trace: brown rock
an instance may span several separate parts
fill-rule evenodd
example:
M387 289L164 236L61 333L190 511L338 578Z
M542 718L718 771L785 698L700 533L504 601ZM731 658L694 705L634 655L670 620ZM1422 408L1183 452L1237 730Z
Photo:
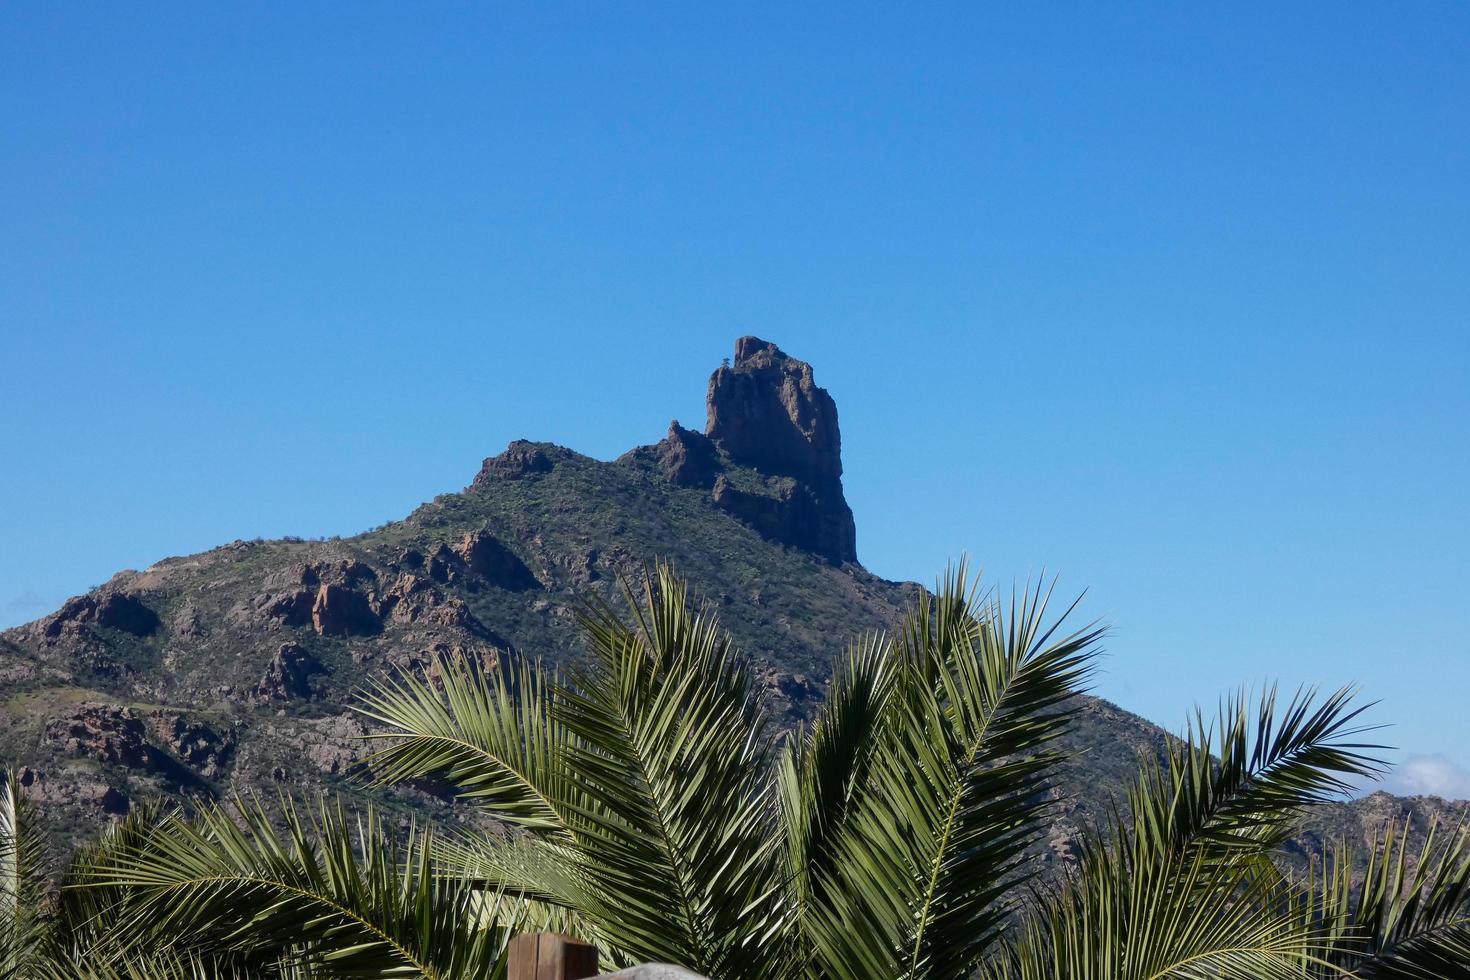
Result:
M256 609L263 618L289 626L304 626L312 621L312 611L316 593L306 589L283 593L265 593L257 597L255 601Z
M664 439L654 447L658 465L671 482L680 486L711 488L722 466L714 442L704 435L684 428L676 420L671 422L668 433Z
M286 643L281 645L277 653L268 664L264 675L255 688L255 698L266 701L310 698L313 692L311 681L314 676L325 672L324 666L310 651L296 643Z
M711 377L707 397L707 436L733 460L768 474L789 476L817 487L827 488L841 480L840 437L835 403L827 391L815 385L811 365L790 357L769 342L748 336L737 340L735 364L719 368Z
M77 799L84 804L98 808L104 813L111 815L124 815L130 810L130 802L127 796L115 788L99 782L82 783L78 788Z
M186 600L174 613L170 621L170 630L176 637L186 640L198 639L204 635L205 631L200 613L193 602Z
M148 719L148 729L153 738L177 760L185 764L192 773L215 779L224 772L234 751L235 741L233 732L220 732L210 725L184 713L167 710L159 710L151 713Z
M44 621L43 634L49 638L56 638L65 633L77 633L86 625L117 630L141 637L151 635L160 626L160 619L156 613L135 596L119 592L106 592L75 597L67 601L58 612Z
M100 762L135 769L153 769L160 763L157 750L147 743L144 721L131 709L114 705L88 704L79 707L71 717L52 721L47 729L47 737L52 741L62 743L68 753L75 757L93 758Z
M515 479L550 472L554 466L554 461L545 446L524 440L515 440L498 456L487 458L471 486L479 486L489 481Z
M844 496L841 481L840 433L835 403L826 390L815 385L811 366L787 355L772 343L750 336L739 338L734 366L723 366L711 376L707 397L707 437L729 460L769 476L791 478L796 486L779 489L769 500L751 500L749 492L715 487L717 505L751 523L767 537L810 551L837 563L857 561L855 523Z
M375 634L381 630L381 623L363 594L341 585L323 584L318 590L311 614L313 627L320 635L343 636L362 636Z
M517 591L538 587L539 583L532 572L520 558L486 529L466 534L456 552L465 566L493 585L503 588Z

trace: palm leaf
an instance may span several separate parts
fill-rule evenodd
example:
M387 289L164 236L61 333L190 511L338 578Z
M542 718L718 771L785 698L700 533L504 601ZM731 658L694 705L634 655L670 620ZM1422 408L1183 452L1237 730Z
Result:
M35 814L23 792L17 771L0 771L0 976L25 976L39 959L47 922L41 914L46 887L45 876L46 843Z
M1309 691L1296 695L1278 717L1276 692L1267 690L1253 716L1241 698L1228 700L1221 714L1218 744L1210 738L1211 727L1198 720L1169 752L1166 766L1148 765L1128 795L1128 813L1115 813L1107 829L1090 835L1082 842L1080 868L1059 888L1041 893L1019 938L1003 945L989 964L990 976L1033 980L1090 977L1124 980L1207 977L1271 980L1307 975L1321 963L1325 933L1302 912L1268 857L1300 810L1347 788L1349 779L1377 772L1380 766L1354 738L1362 732L1349 690L1338 691L1318 703Z
M567 820L573 816L579 795L568 781L563 757L568 733L555 716L556 679L545 676L538 666L504 654L488 671L466 656L441 661L436 682L406 674L384 681L364 696L356 710L389 729L368 736L387 744L368 761L381 782L390 783L432 777L450 782L460 793L501 820L534 831L568 836Z
M781 758L777 774L790 903L801 915L823 902L819 889L833 877L833 845L851 812L853 801L864 791L874 755L882 740L898 663L888 638L876 633L848 651L846 659L834 678L823 707L809 731L792 735Z
M231 812L215 806L191 822L171 817L132 848L111 850L80 868L74 888L124 889L132 896L116 927L131 934L211 954L231 952L259 959L288 958L330 977L403 977L448 978L489 976L501 965L507 930L478 918L471 890L435 875L424 841L412 836L406 846L395 842L370 810L353 827L340 809L324 803L313 817L305 818L283 801L280 817L286 828L284 840L275 834L269 813L257 803L237 800Z
M820 972L838 979L966 977L1011 911L1009 895L1029 876L1024 856L1043 828L1047 804L1042 792L1061 757L1049 744L1065 731L1070 716L1064 706L1087 677L1102 630L1092 627L1059 636L1062 618L1047 619L1048 590L1026 590L1005 606L984 601L962 565L945 577L932 601L920 603L901 633L895 688L888 700L881 746L874 755L867 783L832 844L832 871L818 873L822 883L806 921Z
M1361 883L1354 883L1354 851L1345 845L1334 847L1325 860L1319 889L1320 901L1309 905L1314 923L1327 939L1322 954L1331 967L1317 970L1318 977L1338 976L1347 971L1364 980L1453 980L1470 976L1470 832L1463 826L1442 844L1434 824L1429 825L1422 848L1412 852L1409 845L1410 817L1406 817L1401 831L1391 822L1373 840Z
M569 763L593 804L583 812L576 833L582 860L580 870L594 899L584 911L600 934L637 961L676 962L715 978L757 975L774 953L762 941L775 927L777 884L774 787L768 776L774 748L747 667L716 620L690 603L685 586L662 564L646 576L641 596L625 589L634 622L628 626L608 605L590 605L582 619L593 662L563 693L557 717L576 736L568 742Z

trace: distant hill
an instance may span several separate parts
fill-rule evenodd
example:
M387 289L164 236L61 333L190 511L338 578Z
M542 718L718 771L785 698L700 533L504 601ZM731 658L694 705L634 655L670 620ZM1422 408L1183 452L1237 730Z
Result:
M807 365L758 338L746 337L708 383L708 420L703 434L672 423L664 439L604 463L551 444L519 441L485 462L466 491L439 496L401 521L346 539L242 541L117 576L44 618L0 634L0 759L25 767L22 779L65 837L78 836L151 794L213 796L257 790L303 793L325 788L442 820L466 818L425 791L369 791L359 777L365 727L347 708L356 689L393 668L430 669L437 656L454 650L482 656L506 648L567 665L582 656L573 609L588 595L613 597L619 575L636 574L654 557L672 560L756 662L769 700L788 724L807 718L823 697L833 659L857 633L891 627L920 588L875 577L858 563L856 528L843 494L838 409ZM1088 699L1072 744L1079 755L1054 791L1064 802L1049 856L1065 856L1074 833L1166 738L1155 725L1100 700ZM1376 803L1342 807L1302 838L1304 860L1323 834L1367 834L1375 814L1465 808L1375 796Z

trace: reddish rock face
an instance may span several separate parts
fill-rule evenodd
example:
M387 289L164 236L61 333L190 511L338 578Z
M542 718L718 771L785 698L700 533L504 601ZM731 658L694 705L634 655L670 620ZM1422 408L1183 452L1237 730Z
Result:
M840 497L840 436L835 402L826 390L815 385L811 365L787 355L772 343L748 336L738 339L734 364L719 368L710 379L707 397L707 436L734 461L772 475L787 476L823 489L835 489Z
M467 568L481 576L492 585L512 590L521 590L538 587L538 583L534 575L520 558L486 529L467 533L456 553Z
M815 384L811 365L784 354L775 344L748 335L737 340L735 363L720 367L709 380L706 437L732 461L767 475L795 479L799 489L761 504L762 510L776 508L760 522L766 527L781 529L774 539L814 552L836 562L856 562L855 525L841 485L840 435L836 405L827 391ZM743 514L751 509L751 502L727 493L726 498Z
M496 480L518 479L528 476L550 472L554 466L554 462L546 447L524 440L514 440L500 456L487 458L472 485L477 486Z
M323 584L319 590L312 608L312 622L315 629L320 635L352 636L371 635L380 631L381 624L364 595L337 584Z
M281 645L277 653L270 662L254 693L261 700L286 700L310 698L313 694L311 680L314 675L325 672L325 668L318 659L305 648L295 643L286 643Z
M708 488L713 486L720 468L720 462L714 444L707 436L684 428L676 421L672 421L666 438L654 446L658 465L671 482L679 486Z
M115 592L98 595L86 595L73 598L45 622L44 634L52 639L68 632L79 632L82 626L91 624L104 628L120 630L140 637L149 635L159 627L160 621L156 613L135 596Z

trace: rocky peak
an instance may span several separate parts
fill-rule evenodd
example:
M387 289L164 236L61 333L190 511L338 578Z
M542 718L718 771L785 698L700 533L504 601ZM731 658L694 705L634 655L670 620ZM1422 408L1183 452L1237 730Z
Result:
M811 365L785 354L773 343L748 335L737 340L735 361L715 371L708 386L706 435L734 461L771 475L788 476L841 497L840 437L836 405L828 392L815 384Z
M835 402L826 390L816 385L811 365L786 354L772 343L750 335L737 340L734 360L714 372L708 386L706 437L730 460L770 477L789 478L795 484L782 486L772 500L750 500L748 495L716 494L731 510L773 538L814 552L835 562L856 562L855 525L843 493L839 424Z
M501 455L485 459L481 470L471 487L478 487L497 480L512 480L550 472L555 464L553 454L559 447L519 439L511 442Z
M670 423L669 431L664 440L654 447L658 464L670 481L681 486L710 488L714 485L720 466L717 451L708 437L697 432L684 428L675 420Z

